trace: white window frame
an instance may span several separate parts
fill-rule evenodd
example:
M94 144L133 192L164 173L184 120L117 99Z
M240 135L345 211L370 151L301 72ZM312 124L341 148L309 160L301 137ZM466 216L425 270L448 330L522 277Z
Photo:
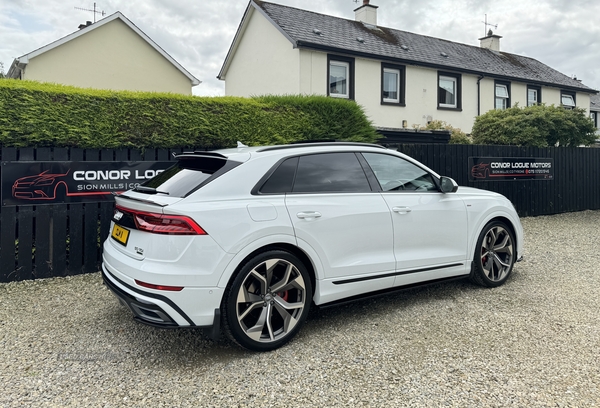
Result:
M561 106L562 104L563 108L568 109L570 110L575 108L576 106L575 101L572 95L566 94L561 94ZM569 100L572 102L570 104L566 104L564 103L565 99Z
M329 73L328 83L329 91L329 96L337 98L341 98L348 99L350 98L350 65L348 62L335 60L330 60ZM331 84L331 66L336 66L345 68L346 72L346 93L342 93L340 92L336 93L332 93L330 88Z
M451 81L454 85L453 90L454 100L454 104L441 103L441 101L438 106L440 107L447 108L457 108L458 106L458 79L455 77L440 75L438 81L438 87L443 88L439 85L442 80L446 80Z
M508 86L504 84L496 84L495 87L495 109L507 109L508 107L508 101L510 97ZM502 95L499 95L498 92L499 88L505 90L506 96ZM502 99L502 107L498 108L498 101Z
M387 98L383 97L384 88L383 90L382 88L382 96L383 102L394 103L400 103L400 85L401 73L399 69L387 68L383 68L383 73L384 77L386 73L391 74L395 74L396 78L396 92L397 98ZM385 84L385 80L384 79L383 84Z
M539 103L538 90L536 89L529 88L527 91L527 106L533 106L538 104ZM534 100L529 99L530 93L533 93L535 97Z

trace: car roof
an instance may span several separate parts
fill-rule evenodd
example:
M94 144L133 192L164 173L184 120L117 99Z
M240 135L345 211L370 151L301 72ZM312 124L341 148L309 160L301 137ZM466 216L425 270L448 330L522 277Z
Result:
M235 148L222 149L211 151L202 151L184 152L175 156L179 158L188 157L207 157L229 159L242 162L249 160L251 156L267 154L284 156L295 153L313 153L356 150L358 148L361 150L388 150L383 146L374 144L351 142L313 142L311 143L302 143L282 145L262 146L243 146Z

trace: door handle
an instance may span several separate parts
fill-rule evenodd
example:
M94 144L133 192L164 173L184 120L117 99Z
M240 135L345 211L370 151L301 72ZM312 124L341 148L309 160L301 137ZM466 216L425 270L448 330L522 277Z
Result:
M408 213L412 211L410 207L396 207L398 206L394 207L391 209L395 212L402 214Z
M321 213L317 212L308 211L306 212L301 212L297 213L297 217L301 219L312 219L321 217Z

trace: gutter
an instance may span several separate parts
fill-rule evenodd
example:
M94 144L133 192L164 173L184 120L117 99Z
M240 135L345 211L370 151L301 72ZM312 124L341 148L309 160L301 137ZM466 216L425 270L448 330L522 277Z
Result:
M480 82L484 77L483 75L479 75L477 81L477 116L480 116L481 109L480 102L481 104L480 86Z

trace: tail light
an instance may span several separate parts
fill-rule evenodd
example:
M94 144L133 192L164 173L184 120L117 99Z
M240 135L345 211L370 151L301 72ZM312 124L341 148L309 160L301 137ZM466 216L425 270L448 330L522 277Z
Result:
M138 230L159 234L174 235L208 235L194 220L189 217L185 216L161 214L125 209L117 205L117 210L126 213L131 214Z

